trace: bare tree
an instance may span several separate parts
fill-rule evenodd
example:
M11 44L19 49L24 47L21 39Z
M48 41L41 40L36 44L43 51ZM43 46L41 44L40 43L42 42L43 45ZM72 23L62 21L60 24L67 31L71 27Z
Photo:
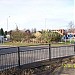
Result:
M69 33L74 32L75 28L74 24L71 20L71 22L69 22L69 27L68 32L71 32Z

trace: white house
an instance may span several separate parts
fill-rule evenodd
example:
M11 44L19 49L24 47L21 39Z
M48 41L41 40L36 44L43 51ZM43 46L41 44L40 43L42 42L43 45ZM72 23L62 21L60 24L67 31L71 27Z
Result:
M0 36L0 43L4 43L4 36Z

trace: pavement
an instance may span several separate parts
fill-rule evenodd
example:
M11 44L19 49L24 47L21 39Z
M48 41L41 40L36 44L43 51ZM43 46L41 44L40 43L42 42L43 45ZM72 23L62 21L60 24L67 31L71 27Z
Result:
M59 68L55 71L53 75L75 75L75 62L69 61L71 62L66 63L64 68L64 66L63 66ZM72 60L75 61L75 58Z
M75 75L75 68L64 68L60 74L58 75Z

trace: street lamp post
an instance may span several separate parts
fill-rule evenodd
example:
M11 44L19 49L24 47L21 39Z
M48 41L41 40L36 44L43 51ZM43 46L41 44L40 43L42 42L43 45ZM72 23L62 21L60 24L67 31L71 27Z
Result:
M7 19L7 33L8 31L8 17Z
M10 18L10 15L7 19L7 33L8 31L8 18Z
M46 17L45 19L45 31L46 29Z

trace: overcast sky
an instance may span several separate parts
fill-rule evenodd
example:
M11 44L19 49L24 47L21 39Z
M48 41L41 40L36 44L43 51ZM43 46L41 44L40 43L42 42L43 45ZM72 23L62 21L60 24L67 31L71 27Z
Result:
M25 29L23 28L29 29L36 28L37 30L46 29L56 29L63 28L67 28L68 24L70 21L74 21L74 0L0 0L0 29L1 27L5 30L7 30L7 18L8 20L8 30L12 30L16 28L16 25L18 25L19 29Z

